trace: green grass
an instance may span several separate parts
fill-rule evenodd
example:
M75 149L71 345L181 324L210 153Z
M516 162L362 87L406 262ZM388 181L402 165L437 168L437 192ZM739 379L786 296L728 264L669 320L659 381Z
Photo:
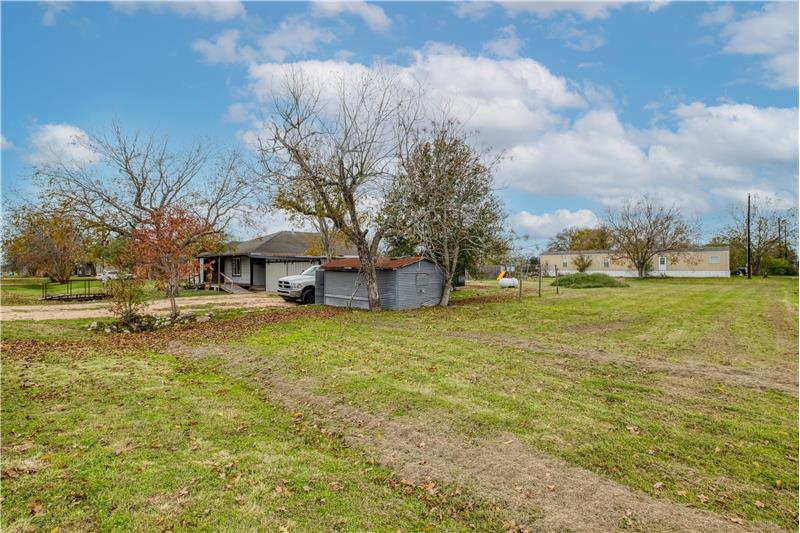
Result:
M284 526L290 531L409 531L438 530L467 531L472 523L482 530L499 530L503 516L484 505L473 506L463 497L447 490L434 497L421 490L398 483L390 473L298 417L275 408L240 383L162 355L144 353L119 357L97 354L75 359L66 354L54 354L48 360L32 362L4 361L3 377L3 512L0 521L3 531L51 530L202 531L277 531Z
M626 286L624 283L608 275L600 273L594 273L590 274L584 273L575 273L562 276L556 281L552 281L551 285L559 285L560 287L581 289L607 287L622 287Z
M42 300L42 285L50 280L40 277L3 277L0 281L0 299L3 305L36 305L63 304L68 302L55 300L49 301ZM165 299L164 291L157 288L154 281L145 281L145 296L147 300ZM192 290L180 289L178 297L195 296L203 296L220 295L218 291ZM102 283L95 278L76 277L72 280L81 282L88 281L92 292L99 292L102 288ZM47 291L51 294L67 294L67 285L50 284ZM78 283L73 289L83 291L83 283Z
M347 322L311 320L268 328L248 342L263 351L273 365L283 364L290 376L316 379L318 391L391 416L415 416L457 428L465 437L513 432L531 446L645 492L720 512L772 522L791 529L797 526L797 398L777 391L763 391L703 377L674 377L667 372L616 365L613 354L656 361L687 361L796 373L797 364L797 280L701 280L663 281L632 284L617 291L593 290L548 292L544 299L529 297L488 304L383 314L354 313ZM562 354L601 349L608 355L605 362ZM778 478L784 483L784 491L772 488ZM699 493L711 497L706 503L697 501Z
M525 283L523 299L489 284L474 284L453 294L453 307L373 314L357 311L327 319L316 318L277 323L239 341L264 354L264 364L235 375L263 371L264 367L319 394L398 421L413 418L468 439L513 433L533 451L546 453L653 496L749 520L764 520L793 531L797 528L798 466L798 397L769 388L769 376L796 376L798 365L798 279L709 280L634 280L616 290L544 287L544 298L535 297L536 282ZM211 508L210 530L235 523L243 529L276 529L280 518L294 519L298 530L321 519L319 531L336 527L327 517L332 505L349 530L386 529L396 519L403 529L417 530L430 519L436 530L459 529L465 524L439 521L418 495L385 492L385 470L375 479L357 452L317 443L285 413L256 399L250 389L208 366L188 368L167 356L148 354L127 358L101 354L84 361L58 356L34 364L3 361L3 440L12 446L31 438L37 445L27 456L60 458L38 473L4 481L3 521L42 529L59 525L51 515L30 518L31 499L41 499L47 510L88 528L162 529L199 527L206 508ZM336 472L366 493L356 504L356 496L334 492L323 505L298 502L286 515L275 512L269 486L285 478L294 488L308 483L307 468L326 481ZM253 488L240 495L248 504L242 507L205 471L223 449L238 460ZM180 517L177 522L157 523L152 499L195 484L203 495L180 511L159 514ZM86 336L75 320L49 324L12 323L13 338ZM725 371L763 373L767 391L728 381ZM137 448L132 456L111 454L125 439L142 443L158 440L162 448ZM482 512L468 518L481 530L496 529L495 516ZM385 497L404 514L386 512L376 501ZM102 523L84 522L96 506ZM702 365L704 373L680 372L689 365ZM70 494L77 491L84 499L73 507ZM235 435L230 428L241 423L249 429ZM278 470L259 470L255 464L277 465ZM238 310L216 318L236 320ZM289 438L291 454L278 445ZM265 454L253 459L253 446ZM143 485L141 497L130 485ZM225 425L218 414L237 422Z

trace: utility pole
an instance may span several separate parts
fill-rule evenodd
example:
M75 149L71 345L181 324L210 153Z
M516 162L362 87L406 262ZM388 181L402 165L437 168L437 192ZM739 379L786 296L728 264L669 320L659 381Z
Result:
M538 285L538 296L541 297L542 295L542 278L543 274L542 269L541 255L539 258L538 270L539 268Z
M747 213L747 278L751 279L751 218L751 196L748 192Z

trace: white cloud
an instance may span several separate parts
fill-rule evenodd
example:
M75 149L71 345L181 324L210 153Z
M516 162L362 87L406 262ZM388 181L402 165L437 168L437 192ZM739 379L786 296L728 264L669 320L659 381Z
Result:
M422 82L428 89L428 101L444 103L471 128L476 129L498 149L511 146L521 138L562 124L564 120L556 111L567 108L579 108L585 105L584 99L570 87L565 79L554 75L545 67L532 59L524 58L497 60L485 57L473 57L451 47L431 44L422 50L413 52L411 64L407 66L385 65L381 67L394 72L400 80L410 86L416 81ZM344 76L358 76L370 68L357 63L309 60L292 63L321 82L322 89L330 92L325 96L332 100L337 80ZM250 65L251 90L258 101L268 101L275 82L281 80L287 65L279 63L264 63Z
M491 10L494 4L490 2L479 1L464 1L458 2L453 5L453 12L460 18L469 18L473 20L480 20L486 17Z
M516 35L516 30L514 25L510 25L498 29L498 37L494 40L488 42L483 45L483 50L492 54L498 57L505 58L515 57L525 42Z
M88 136L85 131L75 126L67 124L45 124L36 127L28 140L31 150L25 157L26 161L32 165L38 165L56 163L72 166L83 166L99 161L99 155L87 147Z
M605 45L605 38L602 34L599 29L589 30L580 28L572 15L568 15L563 20L554 23L549 27L548 38L562 40L567 47L583 52L588 52Z
M309 21L297 16L292 16L281 22L277 28L268 34L258 39L255 47L241 44L242 32L236 29L228 29L216 36L213 40L197 39L192 43L192 49L203 57L206 62L227 64L240 62L245 63L253 63L259 60L284 61L290 56L301 55L315 52L319 43L330 43L337 37L333 32L313 24Z
M565 209L559 209L551 213L532 214L524 210L515 214L510 217L510 222L517 232L533 240L542 240L553 236L560 231L569 227L597 227L601 221L590 209L583 209L572 211Z
M615 95L608 88L587 83L578 85L558 76L539 63L527 58L503 59L475 56L445 45L431 44L414 52L408 65L382 64L378 67L395 75L400 83L421 82L426 88L426 101L443 104L471 130L479 130L479 139L492 148L504 151L507 157L497 170L497 184L512 190L544 196L589 198L604 205L613 205L634 194L651 193L697 212L721 208L733 192L747 186L783 194L797 194L798 125L796 108L766 108L734 103L711 105L697 102L660 110L670 127L635 128L624 124L613 109ZM271 91L289 66L302 69L321 85L323 100L332 100L339 79L362 75L373 67L358 63L308 60L289 64L273 62L249 65L250 92L257 103L269 105ZM251 122L251 129L240 132L241 139L250 140L260 125Z
M244 17L246 13L244 5L240 0L233 0L195 1L189 0L178 0L165 2L149 1L137 2L117 1L111 3L114 9L125 13L132 14L142 9L157 13L166 11L170 11L181 16L187 16L216 21L226 21Z
M798 6L796 2L766 3L760 10L746 12L738 18L732 6L723 6L704 15L700 20L705 23L722 25L723 51L727 53L761 57L764 74L764 83L770 87L779 88L798 87Z
M239 40L241 36L241 31L234 29L229 29L221 33L212 41L201 39L196 39L192 44L192 49L203 56L205 60L210 63L233 63L255 59L255 52L251 47L239 47Z
M580 2L576 1L552 2L541 1L527 2L501 2L509 15L526 14L532 14L541 18L549 18L560 13L574 13L586 20L605 19L609 17L611 10L619 8L623 6L625 2L612 2L592 1Z
M7 140L8 139L4 136L0 135L0 150L4 150L9 149L13 147L13 143Z
M579 118L568 129L547 132L534 140L520 143L509 151L511 158L501 171L509 178L509 187L543 195L587 196L610 206L635 193L650 192L688 208L703 211L716 207L724 191L744 187L760 187L774 191L796 191L798 148L797 109L760 108L745 104L723 105L710 107L700 103L677 106L672 113L677 122L676 129L637 130L623 125L613 111L591 111Z
M62 1L46 1L39 4L45 9L42 18L42 24L45 26L53 26L56 24L58 16L63 12L67 10L71 7L70 2Z
M281 23L277 29L268 35L258 40L261 51L266 58L277 61L282 61L291 55L306 54L316 51L318 43L331 43L336 37L334 33L326 29L319 27L300 17L289 17Z
M371 30L382 33L388 31L392 23L381 6L361 1L350 1L340 2L323 0L312 3L312 15L319 17L338 17L345 14L358 16Z

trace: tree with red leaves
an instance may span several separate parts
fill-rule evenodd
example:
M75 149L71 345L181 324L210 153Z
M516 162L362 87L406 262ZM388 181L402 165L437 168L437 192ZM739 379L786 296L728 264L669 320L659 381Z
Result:
M171 318L178 317L176 298L181 280L198 271L199 267L198 254L203 251L211 251L221 248L223 235L208 222L180 207L155 209L132 233L128 251L131 257L136 257L135 270L137 276L148 276L163 284L171 305Z

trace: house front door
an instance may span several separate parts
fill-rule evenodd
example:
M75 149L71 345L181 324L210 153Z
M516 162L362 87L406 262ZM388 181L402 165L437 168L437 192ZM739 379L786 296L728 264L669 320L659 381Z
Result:
M665 256L659 256L658 264L658 268L659 272L666 272L667 270L667 257Z

